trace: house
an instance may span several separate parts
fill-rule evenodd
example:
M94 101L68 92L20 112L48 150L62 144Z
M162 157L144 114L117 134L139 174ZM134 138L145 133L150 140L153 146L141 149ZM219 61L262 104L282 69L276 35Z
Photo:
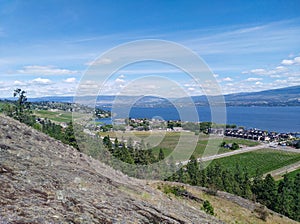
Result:
M179 132L183 131L183 128L181 127L173 127L173 129L175 132Z

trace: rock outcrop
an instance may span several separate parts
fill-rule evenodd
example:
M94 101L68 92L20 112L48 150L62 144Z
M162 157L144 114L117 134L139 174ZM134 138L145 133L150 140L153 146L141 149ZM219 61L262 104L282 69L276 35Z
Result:
M191 206L175 198L168 197L160 191L149 185L144 181L131 178L79 152L75 149L51 138L6 116L0 115L0 223L111 223L222 223L214 217L207 215L198 207Z

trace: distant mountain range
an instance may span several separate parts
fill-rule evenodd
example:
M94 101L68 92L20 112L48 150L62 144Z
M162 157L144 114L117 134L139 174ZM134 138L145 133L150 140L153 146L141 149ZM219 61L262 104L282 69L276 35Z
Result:
M224 95L224 98L227 106L300 106L300 85L297 86L287 87L286 88L274 89L257 92L246 92ZM168 107L175 103L176 104L182 106L187 106L193 102L194 103L199 106L204 106L209 105L207 97L203 95L199 96L193 96L190 98L177 98L167 99L158 97L150 96L121 96L106 95L102 96L97 96L97 106L111 107L115 102L116 98L118 101L117 105L122 106L128 105L128 102L135 102L133 106L140 107ZM44 101L67 102L73 102L73 96L55 96L51 97L31 98L30 97L29 101L34 102ZM93 105L95 97L91 96L80 97L80 101L88 105ZM218 100L219 96L210 96L209 99L214 101Z

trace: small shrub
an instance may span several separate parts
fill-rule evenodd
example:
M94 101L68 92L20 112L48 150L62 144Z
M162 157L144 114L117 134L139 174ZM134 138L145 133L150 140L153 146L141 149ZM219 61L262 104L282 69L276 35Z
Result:
M218 191L217 187L213 184L211 184L208 188L206 192L208 194L214 196L216 196Z
M267 219L270 214L269 212L264 205L258 205L260 206L256 206L256 208L254 210L258 215L261 220L266 221L267 221Z
M203 204L203 209L207 214L214 215L214 208L213 207L208 200L205 200Z
M184 194L186 192L183 186L174 186L164 185L163 188L163 192L166 194L170 194L170 193L175 195L176 196L180 196Z

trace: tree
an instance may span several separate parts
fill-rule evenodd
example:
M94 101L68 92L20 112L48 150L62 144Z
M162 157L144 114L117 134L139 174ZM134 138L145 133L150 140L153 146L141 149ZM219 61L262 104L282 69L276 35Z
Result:
M126 148L124 143L123 142L122 146L119 151L120 153L117 157L122 161L129 164L133 164L134 162L134 161L129 152L127 148Z
M284 175L284 179L281 181L280 182L278 188L278 200L276 204L276 210L280 213L289 217L292 217L293 215L294 200L293 199L293 184L291 180L289 179L288 175Z
M187 169L187 173L188 173L190 178L189 183L192 185L198 185L200 181L199 180L199 167L196 157L192 155L189 162L188 163L186 167Z
M262 190L261 201L259 201L268 207L268 208L273 209L275 208L277 195L277 187L274 179L269 173L263 181L262 187L261 192Z
M14 119L18 120L21 122L31 126L35 123L35 117L31 115L31 112L29 107L29 103L27 102L27 98L25 94L26 93L25 91L18 88L14 90L13 96L18 98L16 101L15 111L12 114Z
M158 161L161 161L165 159L165 156L163 151L160 147L158 158Z
M154 156L152 148L148 148L147 151L147 159L149 164L151 164L155 162L156 162L156 157Z
M73 124L74 123L70 122L67 127L64 131L63 142L70 145L79 150L79 147L76 141L73 125Z
M27 97L25 95L26 92L18 88L16 90L15 88L13 95L14 97L18 97L18 100L16 102L16 112L15 110L16 114L15 115L17 118L19 120L23 112L26 108Z
M262 194L262 190L261 190L263 187L263 177L261 172L258 168L256 171L255 177L253 178L252 187L252 191L254 195L255 198L253 199L258 200L263 196L261 196Z
M224 140L220 145L220 147L225 147L226 143Z
M239 145L235 142L233 142L231 148L232 150L236 150L239 149Z
M293 190L294 194L294 206L293 211L294 209L294 214L293 218L298 221L300 221L300 173L298 173L295 178L294 181L294 192Z

